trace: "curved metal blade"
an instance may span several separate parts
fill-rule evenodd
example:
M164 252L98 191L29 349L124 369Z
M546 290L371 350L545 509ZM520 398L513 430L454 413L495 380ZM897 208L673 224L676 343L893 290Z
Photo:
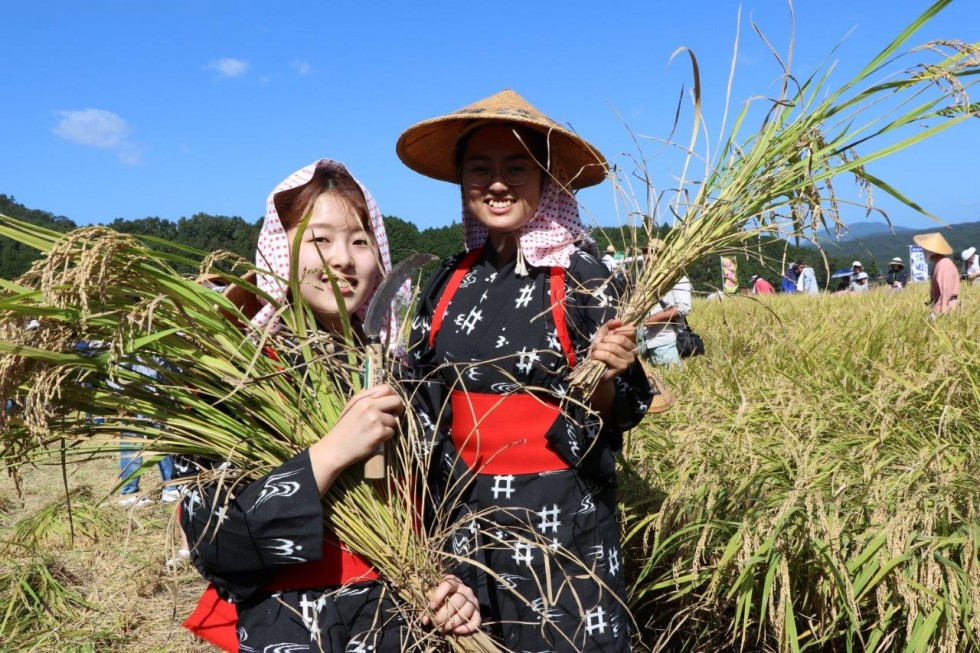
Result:
M364 333L366 337L379 335L385 316L389 310L399 290L405 282L411 278L416 271L429 262L438 259L437 255L426 253L415 253L400 262L392 268L380 285L369 305L363 326Z

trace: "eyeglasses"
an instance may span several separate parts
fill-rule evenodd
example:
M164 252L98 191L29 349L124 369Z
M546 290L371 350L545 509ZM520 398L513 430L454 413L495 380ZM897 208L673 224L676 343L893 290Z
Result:
M472 162L463 166L462 179L465 184L474 187L481 187L488 186L499 178L503 180L507 186L518 187L526 184L529 179L533 169L529 163L510 163L505 165L503 169L498 172L483 162Z

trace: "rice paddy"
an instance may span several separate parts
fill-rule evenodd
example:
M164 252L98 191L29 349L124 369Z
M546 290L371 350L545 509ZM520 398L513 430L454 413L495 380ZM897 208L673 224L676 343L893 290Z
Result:
M642 635L641 650L745 651L971 651L980 640L978 557L980 486L980 346L975 325L980 317L980 287L964 288L961 311L940 320L929 320L924 283L898 293L876 291L864 296L782 296L697 302L690 321L708 342L708 353L664 375L679 397L670 412L650 417L630 434L621 462L621 495L633 582L631 604ZM207 651L179 626L203 589L203 581L186 563L170 571L165 563L176 551L170 504L157 504L132 510L119 507L110 497L118 467L111 455L69 464L64 480L57 464L26 470L22 504L10 479L0 480L0 536L5 550L0 569L0 650ZM142 484L154 498L152 469ZM65 481L74 522L67 522Z

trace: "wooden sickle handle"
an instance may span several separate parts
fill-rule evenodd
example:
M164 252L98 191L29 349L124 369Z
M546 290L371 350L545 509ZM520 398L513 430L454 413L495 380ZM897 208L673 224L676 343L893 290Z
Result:
M375 337L368 340L364 374L364 387L373 387L383 382L383 350L379 339ZM384 479L386 475L386 469L384 445L380 444L365 462L364 471L365 478L372 480Z

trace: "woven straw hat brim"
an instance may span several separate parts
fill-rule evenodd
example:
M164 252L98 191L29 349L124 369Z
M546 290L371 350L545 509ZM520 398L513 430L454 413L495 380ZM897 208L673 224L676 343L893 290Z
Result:
M508 89L449 114L420 122L408 128L400 137L396 146L396 152L405 165L423 175L458 184L455 155L456 145L461 137L476 127L491 123L504 122L528 127L544 135L548 141L552 175L562 184L574 189L583 188L600 183L607 175L608 165L603 155L591 144L539 111L514 91Z
M938 254L947 256L952 254L953 250L952 248L941 234L936 232L922 234L917 234L913 236L914 242L926 250Z
M655 393L649 406L646 414L659 414L667 411L676 403L676 396L672 390L666 384L657 372L652 369L649 364L644 361L643 367L649 382Z

